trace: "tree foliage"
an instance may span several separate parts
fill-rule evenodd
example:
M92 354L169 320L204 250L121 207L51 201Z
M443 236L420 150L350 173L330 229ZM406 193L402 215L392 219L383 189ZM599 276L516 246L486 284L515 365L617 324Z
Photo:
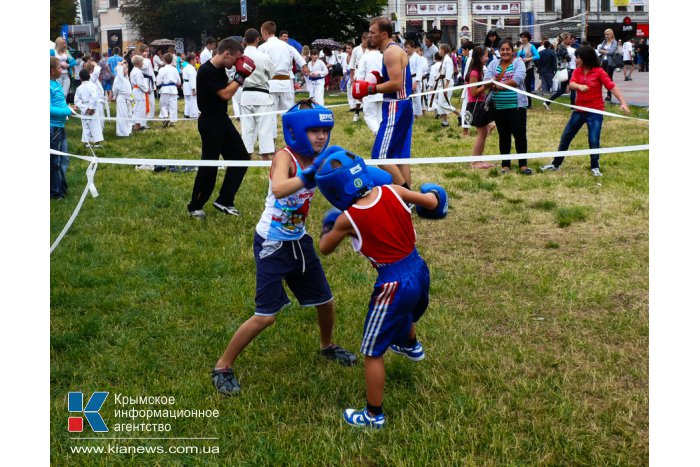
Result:
M66 24L71 25L76 23L77 9L78 0L51 0L50 5L50 36L51 40L55 40L61 33L61 27Z
M146 42L160 38L184 37L199 44L202 34L222 38L232 35L243 35L244 31L250 27L259 28L262 22L269 20L275 21L278 31L282 29L289 31L290 36L304 43L309 43L318 38L332 38L338 41L351 40L359 37L362 31L367 29L371 17L380 15L388 0L325 0L248 0L248 21L237 25L230 24L228 15L240 15L240 1L225 0L124 0L121 6L121 11L128 15Z

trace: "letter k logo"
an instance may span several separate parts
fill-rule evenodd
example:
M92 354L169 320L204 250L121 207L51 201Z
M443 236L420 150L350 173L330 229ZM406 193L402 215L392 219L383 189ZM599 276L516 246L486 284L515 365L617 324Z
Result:
M94 392L87 403L83 408L83 392L68 392L68 412L79 412L83 414L87 420L93 432L107 432L109 431L104 421L99 412L109 393L107 392ZM83 419L81 415L80 417L69 417L68 422L68 432L83 432Z

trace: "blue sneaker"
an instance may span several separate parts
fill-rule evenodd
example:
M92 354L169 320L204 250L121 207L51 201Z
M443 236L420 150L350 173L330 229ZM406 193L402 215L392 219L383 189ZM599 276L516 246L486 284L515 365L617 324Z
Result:
M373 417L369 413L366 408L360 410L348 409L344 409L344 419L349 425L357 427L368 427L376 429L381 429L384 425L386 420L384 414L377 415Z
M412 361L422 361L425 357L424 351L421 343L417 342L414 346L410 347L403 347L396 345L391 345L390 350L397 354L402 355Z

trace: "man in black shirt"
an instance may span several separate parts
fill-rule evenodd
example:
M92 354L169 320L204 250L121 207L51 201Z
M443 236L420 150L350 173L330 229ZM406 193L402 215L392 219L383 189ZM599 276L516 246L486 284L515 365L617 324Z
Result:
M248 57L243 55L244 48L236 40L224 39L219 45L215 56L199 68L197 75L197 104L201 113L198 122L198 129L202 142L202 160L218 160L220 154L226 160L250 160L250 155L227 113L228 102L255 68L254 62ZM217 175L217 167L200 167L196 176L191 200L188 206L189 215L199 220L206 217L203 207L210 197L214 189ZM240 215L234 205L234 197L242 183L247 167L228 167L217 199L213 204L216 209L228 215ZM233 81L229 84L225 68L235 67L236 73Z

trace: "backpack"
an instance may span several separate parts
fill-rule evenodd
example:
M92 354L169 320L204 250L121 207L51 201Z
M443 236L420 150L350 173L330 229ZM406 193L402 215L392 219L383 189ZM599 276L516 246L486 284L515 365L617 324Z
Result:
M114 77L109 66L107 62L107 60L104 60L100 62L101 70L100 69L99 79L102 81L108 81L113 79Z

